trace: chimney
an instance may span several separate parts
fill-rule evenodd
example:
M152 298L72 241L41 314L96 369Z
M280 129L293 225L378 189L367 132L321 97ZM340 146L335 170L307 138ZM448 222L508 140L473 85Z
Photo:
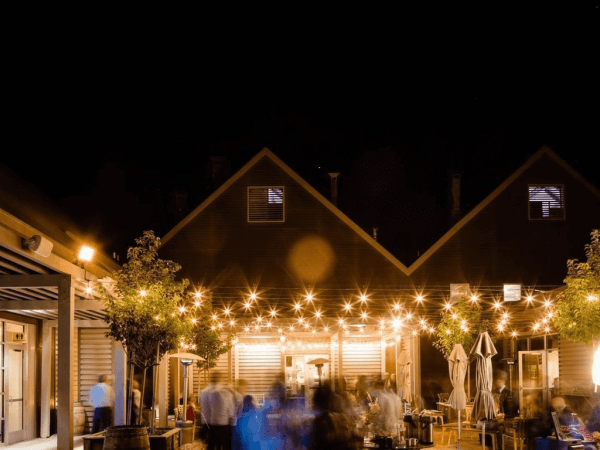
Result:
M333 204L337 206L338 188L338 177L341 173L329 173L329 174L331 178L331 200Z

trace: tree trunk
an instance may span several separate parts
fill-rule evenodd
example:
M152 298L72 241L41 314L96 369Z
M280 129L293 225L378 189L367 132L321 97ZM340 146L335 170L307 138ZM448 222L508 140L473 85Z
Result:
M154 434L154 426L156 411L155 412L156 402L156 394L158 389L157 385L158 381L158 375L159 365L158 367L160 351L160 346L161 345L157 344L156 352L156 356L155 363L153 369L153 386L152 399L151 416L149 432L150 435ZM166 414L166 411L163 411L162 414Z
M137 419L137 424L135 425L140 425L141 423L141 419L143 408L145 395L146 375L147 371L147 367L143 367L143 374L141 390L140 408L140 412Z
M129 374L129 378L127 392L126 418L126 424L131 426L131 417L133 406L133 391L132 386L135 367L131 359L131 353L129 356L129 365L130 369Z

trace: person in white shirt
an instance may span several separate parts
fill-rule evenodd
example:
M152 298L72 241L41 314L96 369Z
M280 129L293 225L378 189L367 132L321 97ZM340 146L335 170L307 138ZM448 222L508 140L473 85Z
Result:
M92 429L92 433L96 433L104 430L112 425L112 414L114 402L114 391L111 385L112 380L110 375L103 374L99 376L99 383L95 384L90 390L88 394L88 402L91 403L94 408L94 412Z
M207 450L231 450L232 446L232 426L235 422L236 416L235 399L233 393L227 388L221 384L223 375L217 372L212 374L210 383L199 395L199 401L204 419L208 427Z

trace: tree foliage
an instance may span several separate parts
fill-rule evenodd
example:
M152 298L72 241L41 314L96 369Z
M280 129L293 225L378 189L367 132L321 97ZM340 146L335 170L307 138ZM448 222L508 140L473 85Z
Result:
M196 312L196 320L191 329L188 340L193 352L204 359L203 361L198 361L197 366L203 371L208 372L211 368L215 367L219 356L227 352L231 349L233 336L231 335L223 339L218 329L211 325L212 306L210 300L210 294L205 294L202 306Z
M182 268L174 262L159 259L157 251L160 246L160 239L151 231L145 231L142 237L136 239L137 246L129 248L127 254L128 262L112 276L116 282L109 286L103 286L101 290L102 301L106 309L106 320L109 326L107 336L121 342L133 363L142 368L146 368L156 363L157 346L159 350L158 361L167 353L177 348L181 337L189 332L190 322L181 319L177 309L183 298L185 290L189 284L187 278L177 282L176 273Z
M468 354L477 337L480 333L486 330L487 326L487 322L481 320L481 308L478 303L468 300L466 295L462 294L458 299L456 303L449 309L444 311L442 318L437 327L436 334L438 338L433 344L447 358L456 344L460 343Z
M585 245L585 251L588 262L580 262L576 259L567 261L567 276L564 281L567 288L557 296L557 303L553 320L554 324L562 336L572 342L579 342L590 345L594 339L600 337L600 230L596 229L591 232L591 243Z

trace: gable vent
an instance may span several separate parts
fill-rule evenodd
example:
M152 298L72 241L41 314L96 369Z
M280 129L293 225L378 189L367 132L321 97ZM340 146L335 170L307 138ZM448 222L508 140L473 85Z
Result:
M273 187L248 187L248 222L284 222L284 187L279 186Z

